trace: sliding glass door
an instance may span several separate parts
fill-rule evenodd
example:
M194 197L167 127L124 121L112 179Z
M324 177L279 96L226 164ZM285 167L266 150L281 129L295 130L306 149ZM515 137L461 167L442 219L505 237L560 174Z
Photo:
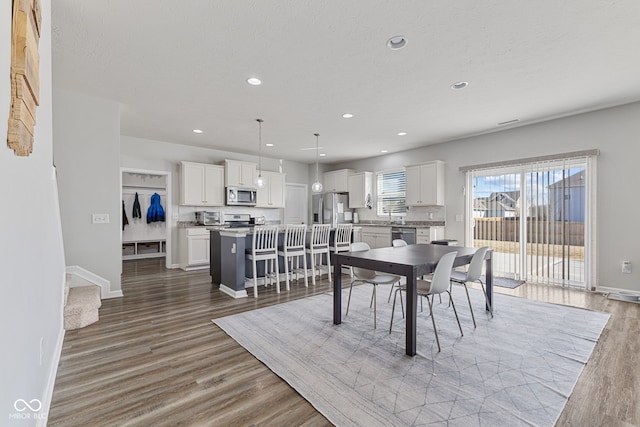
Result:
M588 243L594 209L589 158L578 158L536 162L468 171L467 187L468 191L468 213L471 244L475 247L489 246L494 252L494 270L497 276L526 280L530 282L568 286L591 287L591 274L590 255L593 250Z

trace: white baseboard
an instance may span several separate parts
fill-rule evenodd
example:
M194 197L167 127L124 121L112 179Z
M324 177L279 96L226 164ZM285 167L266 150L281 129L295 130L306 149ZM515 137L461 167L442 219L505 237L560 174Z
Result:
M172 264L167 268L172 269L176 269L180 268L180 265L178 264Z
M230 288L223 284L220 284L219 287L220 291L236 299L248 297L246 290L238 291L236 291Z
M46 427L55 384L55 382L63 345L65 333L62 323L60 325L60 329L55 347L53 351L53 359L51 364L46 388L41 402L43 407L40 412L47 415L43 418L39 418L36 425L39 427Z
M618 293L631 295L640 296L640 291L637 291L624 289L609 287L598 286L596 289L596 292L609 293Z
M74 287L74 282L73 277L76 277L92 284L100 287L101 291L101 299L108 299L112 298L123 297L123 294L121 290L112 291L110 288L110 281L77 265L75 266L66 266L66 273L71 274L72 278L69 286Z

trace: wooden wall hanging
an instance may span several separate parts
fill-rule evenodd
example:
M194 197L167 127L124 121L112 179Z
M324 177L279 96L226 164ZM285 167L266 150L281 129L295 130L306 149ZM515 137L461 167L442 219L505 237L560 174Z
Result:
M39 53L38 48L40 36L41 17L40 0L13 0L12 33L11 82L11 91L12 95L8 127L7 144L19 156L29 156L33 150L34 132L36 121L36 108L39 104Z

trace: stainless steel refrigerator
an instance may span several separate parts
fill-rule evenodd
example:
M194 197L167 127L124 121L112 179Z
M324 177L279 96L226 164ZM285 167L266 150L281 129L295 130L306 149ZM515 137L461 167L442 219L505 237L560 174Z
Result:
M337 224L346 223L351 223L353 218L353 209L349 208L348 194L344 193L324 193L326 194L312 195L312 205L313 223L324 224L331 224L333 229Z

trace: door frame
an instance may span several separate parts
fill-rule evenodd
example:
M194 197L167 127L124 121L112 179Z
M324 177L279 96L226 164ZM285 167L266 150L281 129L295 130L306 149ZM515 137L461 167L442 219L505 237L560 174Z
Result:
M165 226L165 232L166 236L165 243L166 252L165 259L165 265L167 269L177 268L177 264L175 265L171 263L172 259L172 206L172 173L169 171L164 171L141 169L137 168L121 167L120 170L120 198L122 201L122 179L123 173L132 173L161 176L165 176L166 181ZM122 230L122 217L120 214L120 225L119 230ZM120 231L120 239L122 242L122 234Z

